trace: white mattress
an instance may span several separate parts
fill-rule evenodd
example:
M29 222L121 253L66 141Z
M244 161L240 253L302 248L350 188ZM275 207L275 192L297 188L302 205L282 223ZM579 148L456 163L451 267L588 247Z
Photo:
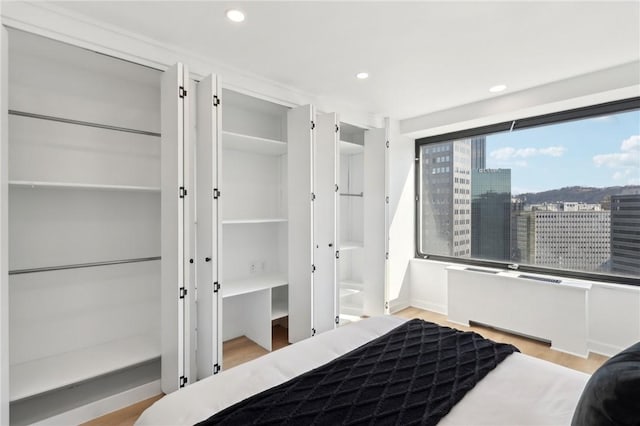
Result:
M136 425L192 425L209 417L215 413L254 394L282 383L300 374L324 364L338 356L358 347L398 326L406 320L391 316L383 316L360 321L297 343L198 382L162 398L146 410L137 421ZM446 425L569 425L574 409L589 375L518 353L514 353L502 362L470 391L465 396L439 424Z

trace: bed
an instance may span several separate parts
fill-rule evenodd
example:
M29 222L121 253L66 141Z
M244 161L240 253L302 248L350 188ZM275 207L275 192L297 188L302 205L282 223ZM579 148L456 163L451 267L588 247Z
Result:
M402 326L407 320L391 316L381 316L357 322L297 343L198 382L162 398L146 410L138 420L137 425L192 425L204 421L238 403L258 394L262 395L268 389L280 386L294 378L324 365ZM589 375L515 352L507 356L471 389L464 396L437 424L443 425L553 425L570 424L574 411Z

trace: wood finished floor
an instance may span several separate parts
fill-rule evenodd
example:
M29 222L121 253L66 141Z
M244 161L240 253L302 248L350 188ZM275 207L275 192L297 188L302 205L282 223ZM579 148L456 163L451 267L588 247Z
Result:
M480 334L484 337L499 342L511 343L519 348L522 353L586 373L593 373L608 357L590 353L589 358L585 359L553 350L546 343L496 330L488 327L472 324L470 328L448 322L445 315L410 307L393 315L405 318L421 318L442 325L466 331L471 330ZM244 336L223 343L223 360L225 369L232 368L268 353L268 352ZM143 411L164 395L158 395L152 398L103 416L86 423L82 426L132 426ZM287 329L276 324L273 330L273 351L288 345Z

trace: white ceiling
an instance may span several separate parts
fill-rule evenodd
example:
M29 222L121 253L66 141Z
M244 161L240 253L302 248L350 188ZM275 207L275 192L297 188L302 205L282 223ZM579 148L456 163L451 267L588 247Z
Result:
M488 92L489 87L499 83L507 84L509 93L619 65L640 60L640 1L607 1L395 2L204 2L142 1L111 2L91 1L55 2L58 6L117 27L212 58L213 62L299 89L316 96L338 99L369 112L404 119L497 96ZM247 15L243 24L233 24L224 17L228 8L241 8ZM355 79L355 73L366 70L371 78L363 81Z

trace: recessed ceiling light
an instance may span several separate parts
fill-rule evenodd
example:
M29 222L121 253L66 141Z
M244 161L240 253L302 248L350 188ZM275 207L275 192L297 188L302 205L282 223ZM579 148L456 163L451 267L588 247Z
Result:
M493 93L496 93L504 91L507 87L507 86L503 84L498 84L500 85L496 85L490 88L489 91Z
M231 9L226 12L226 14L227 18L232 21L235 22L243 22L245 19L245 14L241 11L237 9Z
M367 79L369 76L369 74L365 72L361 72L357 74L356 73L356 78L361 79Z

